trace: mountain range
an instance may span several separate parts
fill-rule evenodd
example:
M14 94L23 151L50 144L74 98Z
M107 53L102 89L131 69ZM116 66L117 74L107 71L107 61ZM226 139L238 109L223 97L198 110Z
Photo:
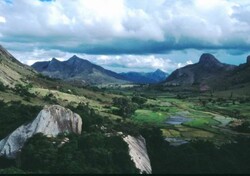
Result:
M123 76L116 73L112 71L104 69L103 67L96 65L86 60L80 58L75 55L66 61L62 61L62 62L54 58L51 61L39 62L34 63L32 66L36 71L41 73L52 78L56 78L71 82L83 84L94 84L115 83L124 83L126 82Z
M205 91L211 89L227 89L238 84L250 83L249 75L250 73L250 57L247 58L247 63L238 66L222 63L211 54L207 53L201 55L199 62L197 63L185 66L176 70L170 75L166 79L163 84L166 86L199 86L201 91Z
M165 80L167 75L166 73L160 70L156 70L155 72L149 73L143 73L135 72L123 73L119 74L92 63L88 60L82 59L75 55L66 61L60 61L54 58L51 61L39 62L34 63L32 66L36 71L41 73L52 78L56 78L75 83L96 85L99 84L115 83L115 84L132 82L135 83L157 83Z
M247 87L250 82L250 56L247 57L246 63L238 66L222 63L211 54L207 53L201 55L198 63L188 65L178 69L173 72L168 76L168 74L158 69L154 72L148 73L131 72L125 73L116 73L94 64L87 60L82 59L74 55L73 57L66 61L60 61L54 58L50 61L38 62L32 65L32 68L23 64L13 57L7 50L0 46L0 81L5 85L12 87L18 83L26 83L30 82L31 78L37 78L37 74L36 71L52 78L58 78L72 83L81 84L89 84L93 85L110 83L117 84L130 82L135 83L151 84L160 83L164 86L183 86L187 87L192 86L198 86L203 91L212 89L223 90L240 87Z
M121 73L121 75L125 77L126 80L136 83L143 84L154 84L159 83L165 80L169 74L159 69L158 69L154 72L147 72L149 73L141 72L133 72Z

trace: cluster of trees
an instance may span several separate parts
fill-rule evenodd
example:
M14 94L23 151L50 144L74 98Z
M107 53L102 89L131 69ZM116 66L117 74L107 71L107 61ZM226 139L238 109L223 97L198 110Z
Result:
M119 109L115 109L114 108L113 113L121 116L124 118L128 118L131 117L138 108L142 108L143 104L145 104L147 101L147 99L143 97L139 96L134 96L130 99L125 97L117 97L113 98L113 106L117 107Z
M57 99L56 98L52 93L50 93L46 94L43 98L43 100L52 104L54 103L55 105L57 103Z
M0 100L0 139L4 138L5 137L11 132L17 128L21 125L34 119L42 108L43 107L37 106L25 105L23 104L19 101L13 101L8 103L4 103L6 102Z
M0 81L0 91L5 91L6 89L5 85Z
M119 109L115 109L114 108L113 113L121 116L124 118L128 118L131 117L136 110L137 110L138 106L137 104L132 102L130 99L121 97L117 98L117 97L113 99L113 105Z
M29 101L30 101L31 96L32 97L35 97L35 94L30 93L30 92L29 90L34 86L31 84L24 85L20 84L16 84L14 89L15 93L16 93L22 97L24 97L24 100Z
M136 169L134 164L129 155L128 145L121 139L123 138L114 135L109 137L99 127L104 125L108 127L110 131L116 130L114 122L99 115L85 103L81 103L76 107L67 107L79 114L83 119L83 131L82 135L70 134L66 135L62 134L55 138L49 138L40 134L35 135L26 142L19 157L14 161L0 158L0 173L56 173L60 174L71 173L139 173L138 169ZM60 146L62 140L68 137L70 142L66 142L64 145ZM31 115L25 114L29 117Z
M250 133L250 122L248 121L243 122L241 125L240 125L233 128L234 130L245 133Z
M96 126L105 125L103 124L107 123L108 119L106 119L101 116L94 111L94 109L90 108L88 103L79 103L77 107L71 106L69 105L66 107L70 109L74 112L78 114L82 117L83 122L84 122L82 127L84 131L88 132L92 132L96 130Z
M130 157L128 152L129 150L127 144L123 141L121 137L114 136L108 137L102 133L96 132L91 133L84 133L80 135L69 134L68 136L60 135L56 138L49 138L40 133L35 135L26 142L18 159L18 165L3 169L0 173L17 173L43 173L66 174L86 173L91 174L131 173L136 173L140 172L136 168ZM66 136L70 140L62 146L58 145Z

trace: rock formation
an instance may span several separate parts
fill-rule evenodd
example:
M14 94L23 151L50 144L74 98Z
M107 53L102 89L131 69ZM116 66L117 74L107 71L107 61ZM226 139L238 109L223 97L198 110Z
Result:
M205 54L202 54L198 63L188 65L184 67L180 68L176 70L169 76L167 78L164 84L168 86L179 85L183 86L202 85L206 85L212 88L213 86L217 86L219 81L220 84L222 78L223 79L227 76L228 72L233 71L236 67L236 66L223 63L222 63L218 60L213 55L208 53L203 53ZM217 82L215 81L220 80Z
M129 135L123 138L123 140L128 144L129 150L129 154L131 157L131 158L135 164L136 168L138 168L139 169L141 174L145 172L145 173L150 174L152 173L152 170L150 160L148 156L146 145L146 143L145 139L141 136L135 138L135 137Z
M250 65L250 56L248 56L247 59L247 65Z
M79 115L74 113L70 110L62 107L58 105L53 105L51 106L45 106L43 110L37 116L34 121L26 125L23 125L18 128L8 136L4 139L0 141L0 156L3 155L9 158L15 158L17 152L21 150L26 140L32 136L37 133L43 133L44 135L56 137L60 133L72 133L81 134L82 128L82 120Z

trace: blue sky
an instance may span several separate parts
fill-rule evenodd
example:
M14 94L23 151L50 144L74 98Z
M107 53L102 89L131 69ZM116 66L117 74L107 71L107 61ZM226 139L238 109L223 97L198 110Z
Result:
M118 72L129 71L152 71L159 68L168 72L172 71L179 67L189 64L197 62L201 54L206 52L214 54L221 62L233 64L239 64L245 62L247 55L250 55L250 18L248 17L250 13L250 2L246 0L154 0L53 0L2 0L0 3L0 44L9 49L11 53L24 63L29 65L37 61L46 60L50 60L53 56L61 60L65 60L75 54L83 58L110 69Z

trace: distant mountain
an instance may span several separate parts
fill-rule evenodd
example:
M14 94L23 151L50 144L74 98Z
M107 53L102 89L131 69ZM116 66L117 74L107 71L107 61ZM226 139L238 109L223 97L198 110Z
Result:
M202 91L203 90L209 89L209 87L217 86L216 85L217 83L224 79L224 77L236 69L236 66L222 63L218 60L212 55L207 53L203 54L202 55L198 63L189 65L182 68L180 68L176 70L168 77L164 83L166 85L184 85L188 86L195 85L199 85Z
M28 77L34 76L36 73L33 69L28 66L23 64L20 62L13 56L3 47L0 44L0 82L11 87L18 83L25 83L29 82L28 79Z
M37 62L32 65L33 68L37 71L43 74L52 78L56 78L71 82L83 84L96 84L117 83L124 83L126 82L124 77L112 71L104 69L103 67L94 64L87 60L81 59L75 55L66 61L62 61L62 62L54 58L50 61L42 62Z
M225 79L224 81L227 81L228 84L233 85L240 85L248 83L250 83L250 56L248 56L245 64L242 64L237 67L229 74L228 75Z
M155 72L151 72L147 73L143 72L132 72L124 73L120 73L120 75L124 76L126 80L136 83L145 84L153 84L158 83L163 81L167 78L168 74L159 69L158 68Z

